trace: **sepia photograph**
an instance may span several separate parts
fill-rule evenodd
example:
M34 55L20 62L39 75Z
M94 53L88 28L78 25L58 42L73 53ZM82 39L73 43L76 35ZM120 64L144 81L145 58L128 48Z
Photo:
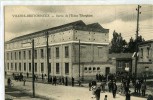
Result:
M5 100L153 100L153 5L145 4L120 4L116 5L3 5L4 17L4 76Z

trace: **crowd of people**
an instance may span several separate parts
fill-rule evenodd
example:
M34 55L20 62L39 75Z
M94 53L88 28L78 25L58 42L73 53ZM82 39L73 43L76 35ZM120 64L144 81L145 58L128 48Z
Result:
M98 92L97 94L96 89L101 89L101 93L102 92L104 93L105 91L112 92L113 98L115 98L117 93L121 95L124 95L126 98L126 100L130 100L131 92L130 94L131 90L130 92L130 87L134 87L132 88L134 89L136 94L139 96L145 96L146 94L146 89L147 89L146 87L145 78L141 77L136 79L134 74L130 75L132 74L123 73L125 74L119 73L115 74L109 74L105 76L104 75L96 74L96 81L89 82L89 91L93 90L91 91L95 92L93 93L95 96L97 98L100 98ZM100 82L101 83L98 87L96 82ZM118 82L121 84L116 85L116 82ZM98 99L96 99L98 100L100 99Z
M145 96L146 94L146 87L145 78L137 78L137 80L135 79L135 75L133 74L124 74L119 73L115 74L111 74L105 75L96 74L96 80L93 79L90 83L89 81L89 91L92 91L92 93L95 97L98 100L100 99L100 94L101 92L105 93L106 91L108 92L112 92L113 98L115 98L117 93L121 95L125 95L126 99L126 100L130 100L130 87L134 87L133 88L137 94L137 95L141 96ZM70 83L72 86L73 87L76 81L75 80L72 76L71 80L70 78L61 76L62 77L53 76L49 76L49 80L46 74L42 74L39 78L39 80L42 80L42 82L47 83L49 83L56 86L57 84L62 85L68 86ZM14 79L14 80L19 81L24 81L24 85L25 85L25 81L23 77L22 73L18 74L14 74L14 72L12 75ZM34 80L37 81L38 79L38 75L34 74ZM8 78L8 87L11 83L11 80L12 79ZM81 81L79 80L77 82L81 87ZM27 78L29 78L29 73L27 73ZM101 83L100 84L98 87L97 82ZM107 94L105 97L105 100L107 100ZM121 84L116 84L118 82Z

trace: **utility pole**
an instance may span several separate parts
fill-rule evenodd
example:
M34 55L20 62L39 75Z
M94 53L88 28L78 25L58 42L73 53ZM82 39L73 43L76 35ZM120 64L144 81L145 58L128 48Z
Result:
M80 79L80 38L79 40L79 81Z
M135 62L135 82L136 84L137 74L137 68L138 56L137 57L138 51L138 42L139 28L139 14L141 14L141 12L139 10L141 7L139 4L137 10L136 8L137 12L137 23L136 36L136 49ZM135 94L136 92L136 86L135 88Z
M48 84L49 82L49 75L50 73L49 68L50 70L49 65L49 57L48 52L49 54L48 47L48 30L46 33L46 37L47 41L46 42L46 46L47 58L47 63L48 75Z
M35 97L35 87L34 83L35 81L34 68L34 38L32 41L32 85L33 93L33 97Z

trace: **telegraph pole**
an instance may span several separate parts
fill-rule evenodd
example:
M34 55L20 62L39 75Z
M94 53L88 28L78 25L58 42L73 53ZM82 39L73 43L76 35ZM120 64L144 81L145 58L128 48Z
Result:
M80 79L80 38L79 40L79 81Z
M34 83L35 81L34 68L34 38L32 41L32 85L33 93L33 97L35 97L35 87Z
M137 74L137 68L138 56L137 57L138 51L138 42L139 28L139 14L141 14L141 12L139 10L141 7L139 4L137 10L136 8L137 12L137 23L136 36L136 50L135 63L135 82L136 84ZM135 88L135 94L136 92L136 86Z
M49 54L48 47L48 30L46 33L47 42L46 40L46 46L47 58L47 63L48 75L48 84L49 82L49 73L50 75L49 66L49 56L48 52Z

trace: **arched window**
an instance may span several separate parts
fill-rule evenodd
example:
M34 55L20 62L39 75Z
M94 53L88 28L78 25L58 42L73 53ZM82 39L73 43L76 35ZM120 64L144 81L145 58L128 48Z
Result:
M91 67L89 67L89 72L91 69Z
M100 67L97 67L97 70L100 70Z
M97 70L95 69L97 68L93 67L93 71Z
M84 70L87 70L87 67L85 67Z

